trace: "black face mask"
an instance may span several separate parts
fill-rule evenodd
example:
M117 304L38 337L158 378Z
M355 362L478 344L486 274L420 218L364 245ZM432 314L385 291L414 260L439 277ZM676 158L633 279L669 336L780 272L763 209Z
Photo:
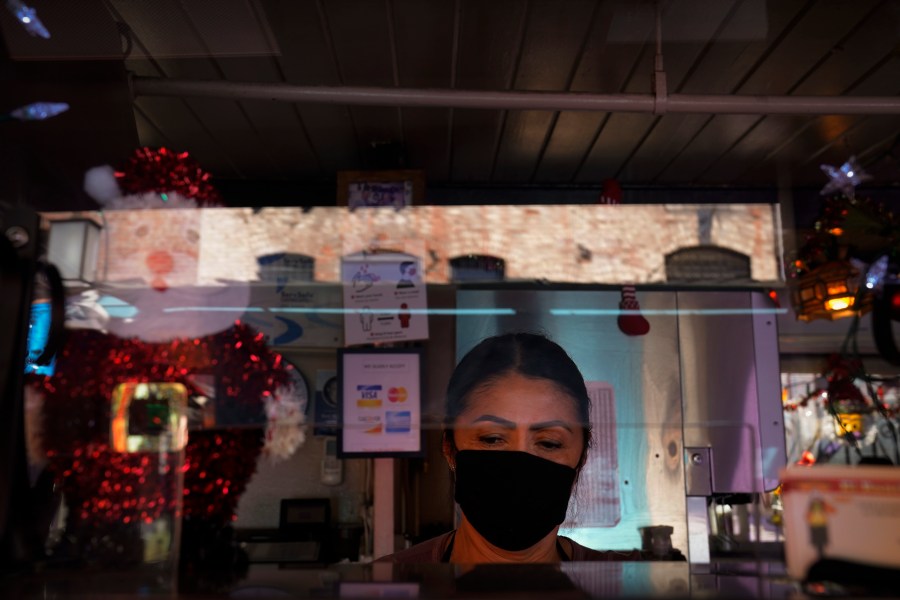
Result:
M519 551L533 546L565 519L569 498L576 475L576 469L520 451L464 450L456 453L456 475L455 498L466 518L485 539L496 547L510 551Z

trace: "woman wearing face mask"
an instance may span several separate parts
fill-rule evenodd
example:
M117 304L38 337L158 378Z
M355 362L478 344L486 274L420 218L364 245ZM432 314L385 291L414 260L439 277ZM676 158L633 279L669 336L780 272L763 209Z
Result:
M568 502L591 442L590 403L581 373L562 347L542 336L525 332L489 337L469 352L457 366L448 385L443 451L455 478L455 498L462 512L458 529L379 560L398 562L448 562L461 564L514 562L549 563L572 560L624 560L641 558L639 552L603 552L592 550L558 534L559 527L565 518Z

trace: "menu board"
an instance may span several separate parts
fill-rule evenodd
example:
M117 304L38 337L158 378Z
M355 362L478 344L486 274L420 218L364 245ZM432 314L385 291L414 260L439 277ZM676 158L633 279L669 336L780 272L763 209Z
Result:
M338 457L358 457L421 456L423 452L421 424L422 358L421 349L345 349L339 351L338 369L339 399Z

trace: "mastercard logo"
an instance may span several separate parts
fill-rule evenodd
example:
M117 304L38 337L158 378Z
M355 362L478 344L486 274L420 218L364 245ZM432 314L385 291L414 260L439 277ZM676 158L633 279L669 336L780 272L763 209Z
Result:
M391 387L388 391L388 401L395 403L401 403L406 401L408 397L408 393L405 387Z

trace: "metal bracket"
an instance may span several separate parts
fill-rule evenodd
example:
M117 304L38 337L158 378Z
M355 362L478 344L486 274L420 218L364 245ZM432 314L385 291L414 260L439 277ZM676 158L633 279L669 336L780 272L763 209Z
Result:
M705 447L685 447L685 474L686 496L712 496L712 479L711 472L712 452L711 448Z

